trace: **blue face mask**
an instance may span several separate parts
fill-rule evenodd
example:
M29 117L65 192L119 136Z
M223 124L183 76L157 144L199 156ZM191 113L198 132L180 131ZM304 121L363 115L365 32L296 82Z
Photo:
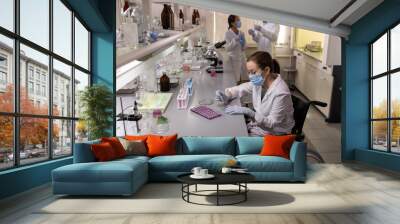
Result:
M251 83L256 86L262 86L264 82L264 77L260 74L262 73L252 73L254 74L250 74L249 78L250 78Z
M236 21L236 27L239 28L241 27L241 21L239 20L240 21Z

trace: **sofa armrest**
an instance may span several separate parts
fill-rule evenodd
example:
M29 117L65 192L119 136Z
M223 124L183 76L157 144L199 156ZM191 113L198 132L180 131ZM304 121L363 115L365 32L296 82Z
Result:
M293 163L294 168L293 173L294 182L295 181L305 181L306 179L307 162L306 159L306 144L303 142L299 142L295 141L292 146L290 152L290 159Z
M96 140L92 141L84 142L80 143L76 143L74 144L73 163L78 163L95 162L96 160L91 150L91 145L100 143L100 141L99 140Z

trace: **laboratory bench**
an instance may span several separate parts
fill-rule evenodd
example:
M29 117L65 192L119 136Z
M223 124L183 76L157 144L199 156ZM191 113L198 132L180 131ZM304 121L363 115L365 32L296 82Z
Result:
M180 136L248 136L245 120L243 115L229 115L224 113L224 106L215 101L215 93L218 89L222 90L228 87L236 85L235 79L232 71L224 70L224 73L219 73L214 77L207 73L205 64L199 71L182 72L180 80L181 86L171 89L172 96L163 114L168 120L169 130L163 133L157 133L152 127L153 120L152 111L142 112L144 118L139 121L139 126L142 130L138 134L136 130L136 125L134 121L125 121L126 133L124 132L123 121L117 121L117 136L145 134L155 134L168 135L177 133ZM182 82L192 77L193 87L193 94L186 109L178 109L177 104L177 95L179 90L182 86ZM222 114L222 116L209 120L190 111L190 108L198 105L203 99L212 100L212 104L207 106L217 112ZM158 59L166 56L176 50L176 46L173 46L158 55L136 66L133 71L129 71L133 74L142 74L150 71L148 69L153 69ZM120 101L122 101L123 109L133 105L135 100L135 94L125 94L123 95L118 95L116 100L117 104L116 109L118 115L121 111L121 106ZM231 102L232 105L240 105L239 98ZM125 82L125 86L130 84Z

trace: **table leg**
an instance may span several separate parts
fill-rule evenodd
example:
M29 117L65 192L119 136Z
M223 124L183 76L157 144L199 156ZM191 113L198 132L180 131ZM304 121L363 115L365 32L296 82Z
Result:
M190 202L189 198L190 192L190 184L188 184L187 187L187 192L188 190L187 197L187 201Z
M247 201L247 194L248 190L247 187L247 183L245 183L245 201Z
M197 192L198 191L197 184L195 184L195 192Z
M219 184L217 184L217 206L219 206Z

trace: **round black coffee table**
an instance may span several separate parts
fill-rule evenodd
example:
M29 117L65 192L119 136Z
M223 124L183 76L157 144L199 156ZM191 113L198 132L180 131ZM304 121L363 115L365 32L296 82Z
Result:
M249 190L246 184L255 180L255 178L253 175L246 173L233 173L225 174L219 173L213 174L215 177L211 179L194 179L190 177L191 173L188 174L183 174L178 176L176 179L182 183L182 199L189 203L201 205L215 205L219 206L228 205L232 205L244 202L247 200L247 193ZM197 203L190 200L190 196L216 197L216 204L207 204ZM240 196L239 200L229 203L225 203L221 202L221 197L231 197L233 196ZM197 185L215 185L217 189L213 190L198 190ZM238 186L237 190L228 190L220 189L220 185L234 185ZM190 192L190 186L195 186L195 190ZM215 194L205 194L210 192L215 192Z

